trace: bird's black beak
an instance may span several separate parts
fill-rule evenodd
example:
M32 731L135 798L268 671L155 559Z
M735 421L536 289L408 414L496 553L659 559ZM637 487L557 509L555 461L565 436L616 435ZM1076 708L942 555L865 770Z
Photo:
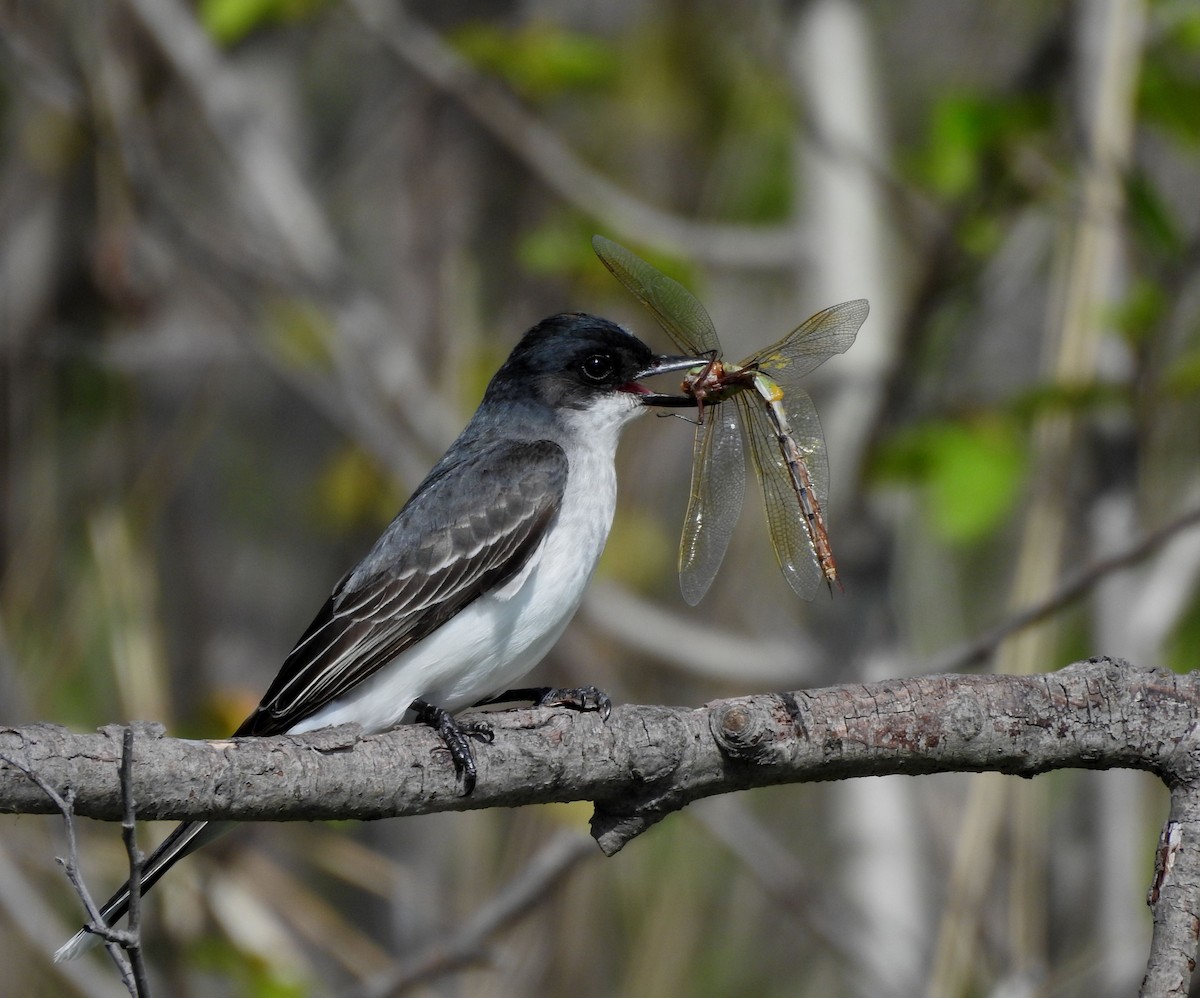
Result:
M696 407L696 400L690 396L662 394L651 392L639 383L640 379L668 373L686 370L703 366L706 361L703 357L656 355L650 365L637 374L638 381L632 382L626 389L639 395L643 405L651 405L665 407Z

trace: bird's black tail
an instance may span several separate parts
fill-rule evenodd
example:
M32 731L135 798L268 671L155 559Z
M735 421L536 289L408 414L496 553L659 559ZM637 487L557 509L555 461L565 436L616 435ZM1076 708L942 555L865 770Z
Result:
M179 824L145 861L142 871L141 890L145 893L177 862L230 829L234 823L225 822L187 821ZM102 942L102 936L83 928L55 952L54 959L56 963L73 959ZM104 922L110 926L128 912L131 885L127 881L103 906L100 912Z

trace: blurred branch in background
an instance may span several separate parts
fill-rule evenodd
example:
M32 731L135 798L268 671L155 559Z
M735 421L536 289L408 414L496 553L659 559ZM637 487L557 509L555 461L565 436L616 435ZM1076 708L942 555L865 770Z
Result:
M656 208L625 191L589 166L563 142L562 136L539 121L519 103L480 74L439 37L399 5L387 5L379 0L348 0L365 25L404 63L460 102L482 126L556 194L612 228L623 237L718 265L748 267L794 267L806 257L804 234L787 226L768 227L706 224Z
M991 656L1006 638L1059 612L1105 581L1109 575L1135 566L1149 558L1170 542L1176 542L1184 561L1182 566L1173 563L1161 574L1163 593L1145 601L1162 607L1178 596L1186 600L1194 588L1194 577L1200 563L1197 553L1200 535L1193 536L1189 531L1200 524L1200 508L1195 508L1181 515L1165 525L1138 538L1122 550L1112 553L1074 571L1058 583L1057 588L1038 603L1023 608L981 636L938 656L929 668L930 673L954 672L978 667ZM1110 538L1121 536L1121 531L1110 531L1105 534ZM1193 578L1192 585L1181 585L1181 580ZM1177 619L1178 607L1171 619Z
M1073 26L1075 52L1070 97L1081 132L1073 195L1065 205L1052 263L1046 341L1041 360L1045 381L1068 386L1097 382L1102 344L1106 336L1105 310L1115 308L1123 281L1120 264L1123 182L1132 154L1134 113L1143 45L1145 12L1142 0L1110 0L1081 7ZM1015 957L1009 972L1014 983L1041 980L1047 971L1048 912L1045 864L1054 840L1044 788L1002 786L983 779L973 786L956 851L951 890L939 935L929 995L957 994L967 987L979 955L978 905L954 896L959 892L976 899L993 874L992 859L1002 833L1013 839L1014 863L1008 886L1009 908L1005 938ZM1084 422L1075 412L1046 412L1035 421L1030 438L1031 495L1024 514L1008 605L1013 609L1048 599L1067 562L1075 517L1070 488ZM998 648L996 670L1007 673L1034 672L1058 644L1062 621L1043 617L1040 625L1013 632Z
M427 946L425 952L411 955L395 967L377 976L360 991L350 992L356 998L383 998L404 993L419 984L489 960L488 943L492 937L509 928L544 900L547 895L565 884L573 868L596 855L593 843L582 834L564 833L546 843L543 849L525 869L471 916L463 925Z

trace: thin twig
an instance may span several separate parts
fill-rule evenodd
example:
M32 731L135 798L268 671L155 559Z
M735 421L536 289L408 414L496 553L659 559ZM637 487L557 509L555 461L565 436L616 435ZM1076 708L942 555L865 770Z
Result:
M142 868L145 857L137 845L136 832L136 810L133 792L132 774L134 733L133 725L129 725L124 729L120 775L124 813L122 823L122 835L128 856L129 876L129 896L126 932L128 939L122 943L128 955L139 998L148 998L151 994L140 938L141 894Z
M140 998L131 965L123 950L123 933L106 926L79 870L77 839L74 820L74 790L69 788L64 797L34 770L8 754L0 753L0 761L20 771L51 800L63 818L67 842L67 857L56 857L72 886L81 900L87 913L89 930L103 936L106 949L117 968L125 986L132 998Z
M1127 548L1111 556L1097 560L1068 576L1062 584L1045 598L1028 606L981 636L952 649L931 662L928 672L932 674L959 672L981 664L1006 638L1049 617L1085 594L1108 575L1142 561L1175 535L1200 523L1200 507L1185 513L1161 527L1144 535Z
M7 830L0 851L0 910L8 921L4 934L10 945L23 946L28 953L44 953L48 941L65 936L68 930L62 919L53 907L43 886L34 883L30 875L35 872L27 856L10 853L9 846L16 846L15 836ZM81 998L127 998L127 991L104 964L81 960L53 964L53 974L59 978L57 986L46 983L44 993L76 994ZM14 991L14 980L5 978L6 992Z

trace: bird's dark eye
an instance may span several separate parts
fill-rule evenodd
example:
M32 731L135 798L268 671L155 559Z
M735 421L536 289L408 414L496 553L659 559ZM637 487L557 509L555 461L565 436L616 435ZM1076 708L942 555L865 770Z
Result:
M601 383L610 378L614 372L615 365L612 357L604 354L596 354L587 357L582 363L581 372L584 378L595 383Z

